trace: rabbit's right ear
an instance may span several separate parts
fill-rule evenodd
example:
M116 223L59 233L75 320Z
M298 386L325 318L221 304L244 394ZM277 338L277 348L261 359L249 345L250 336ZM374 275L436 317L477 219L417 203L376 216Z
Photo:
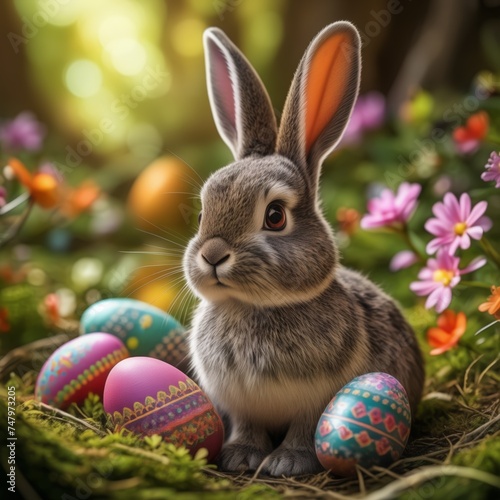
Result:
M340 140L353 108L358 92L361 61L360 50L361 46L359 34L354 26L348 22L342 21L331 24L324 29L313 39L299 65L295 75L286 101L278 136L277 152L289 158L304 170L312 185L317 187L322 160L330 153Z
M267 93L260 79L254 69L239 50L219 28L209 28L204 33L204 43L208 91L212 111L219 134L230 148L236 161L252 154L265 155L274 153L277 133L276 119Z

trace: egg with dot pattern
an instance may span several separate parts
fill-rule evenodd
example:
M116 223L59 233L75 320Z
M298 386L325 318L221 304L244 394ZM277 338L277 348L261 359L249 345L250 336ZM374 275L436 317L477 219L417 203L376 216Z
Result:
M82 404L91 392L102 398L106 377L114 366L130 355L121 340L107 333L93 333L82 337L78 337L62 345L47 359L40 372L35 385L35 399L48 405L65 410L71 403Z
M187 368L187 359L188 347L183 326L171 316L160 309L147 303L138 300L126 298L113 298L99 301L89 307L83 314L81 318L81 330L82 334L94 332L107 332L122 340L132 356L145 356L157 358L183 369Z
M336 475L347 477L356 474L356 465L368 468L375 466L387 467L401 456L405 448L411 428L411 413L406 391L397 379L386 373L374 372L356 377L339 391L326 408L319 421L315 435L315 445L317 457L325 469L330 470Z
M218 454L222 446L224 435L223 424L212 403L196 383L179 370L165 362L153 358L141 357L134 357L117 364L109 374L104 390L103 401L104 408L116 430L125 429L143 437L159 434L167 442L178 446L185 446L193 456L201 448L208 449L208 460L212 461Z

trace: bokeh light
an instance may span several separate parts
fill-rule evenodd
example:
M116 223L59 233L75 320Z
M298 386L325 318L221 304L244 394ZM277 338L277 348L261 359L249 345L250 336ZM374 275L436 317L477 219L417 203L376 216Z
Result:
M65 72L64 78L66 86L71 93L80 98L87 98L97 94L101 87L102 83L102 73L98 65L89 60L81 59L75 61L69 65Z

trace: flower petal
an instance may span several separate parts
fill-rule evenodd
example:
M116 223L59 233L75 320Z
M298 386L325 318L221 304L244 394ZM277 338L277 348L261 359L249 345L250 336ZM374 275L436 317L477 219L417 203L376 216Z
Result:
M465 333L467 325L467 320L466 316L464 312L458 312L456 316L456 324L454 330L455 334L461 336Z
M433 356L442 354L447 351L454 347L455 343L451 342L446 344L445 344L440 347L434 348L436 349L431 350L429 354Z
M485 232L489 231L492 227L493 225L492 221L489 217L485 216L482 216L476 223L476 225L481 226L484 232Z
M467 232L466 231L463 235L456 238L459 242L459 245L461 249L465 250L469 248L471 244L470 238Z
M477 203L468 216L469 217L467 217L461 220L464 220L468 226L471 226L483 215L487 208L488 204L486 201L482 201L478 203Z
M467 229L467 233L472 239L479 240L482 238L484 232L482 227L478 226L474 226Z
M460 196L459 208L460 220L462 221L466 221L471 213L471 201L470 196L466 193L462 193L461 198Z
M427 332L427 341L431 347L439 347L449 342L450 338L450 333L439 327L430 327Z
M408 250L404 250L395 254L391 260L389 267L392 272L407 268L414 264L418 261L418 256L413 252Z
M443 203L442 202L438 202L433 205L432 210L434 214L439 220L443 220L443 222L448 223L447 221L449 220L451 216L449 208Z
M445 222L441 219L436 218L432 218L427 220L424 226L427 231L432 234L436 236L442 236L449 233L451 228L449 224Z
M450 245L448 249L449 255L454 255L461 242L460 237L455 237Z
M452 295L451 288L447 287L443 287L440 294L436 296L438 297L437 298L435 306L436 311L440 313L441 312L445 310L449 305L451 301L452 297Z
M477 257L470 262L470 264L463 269L459 271L460 276L461 275L465 274L470 273L482 267L487 263L487 259L483 257Z
M446 193L444 197L444 203L447 207L449 211L449 216L452 223L460 222L460 207L457 199L453 193Z
M432 281L416 281L409 284L410 290L420 296L428 295L441 286L437 283Z

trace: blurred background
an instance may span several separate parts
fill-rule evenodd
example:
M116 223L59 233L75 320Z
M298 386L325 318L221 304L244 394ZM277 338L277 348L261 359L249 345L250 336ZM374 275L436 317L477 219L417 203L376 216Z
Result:
M195 195L210 172L232 160L230 152L218 136L210 112L206 89L201 33L209 26L220 26L247 56L264 81L279 117L293 73L308 43L326 24L346 18L361 30L363 62L361 97L355 119L337 152L325 162L322 186L325 210L338 235L346 264L363 270L397 297L419 317L426 314L407 285L415 276L415 269L394 275L387 270L394 251L405 246L388 234L379 235L358 230L359 215L365 212L366 199L380 192L383 185L393 189L403 181L420 182L424 187L421 205L412 222L420 232L434 202L447 191L473 190L484 184L479 178L490 151L499 149L500 0L375 0L368 2L276 0L148 0L19 0L0 3L0 132L2 169L13 155L24 163L31 180L17 169L5 168L0 179L0 187L5 190L0 231L4 236L0 253L0 333L2 351L73 326L85 308L94 301L113 296L131 296L158 306L188 323L192 300L184 288L179 265L183 247L195 230L199 206ZM489 113L490 131L469 152L459 146L451 133L481 109ZM41 173L54 177L65 194L56 201L37 202L27 206L23 193L34 188L34 178ZM491 195L489 213L493 220L500 206L497 194Z

